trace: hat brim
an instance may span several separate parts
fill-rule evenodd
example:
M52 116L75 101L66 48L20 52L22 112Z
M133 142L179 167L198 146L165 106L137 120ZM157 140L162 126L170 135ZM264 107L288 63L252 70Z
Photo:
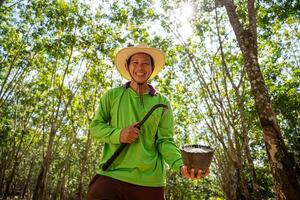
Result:
M123 77L128 80L131 80L131 77L129 73L126 68L126 63L128 58L133 55L137 53L144 53L149 55L153 58L154 62L154 69L149 79L149 80L156 76L163 67L164 67L165 63L165 54L161 50L156 48L146 47L132 46L134 47L129 47L121 49L118 53L117 53L115 62L117 69L121 75Z

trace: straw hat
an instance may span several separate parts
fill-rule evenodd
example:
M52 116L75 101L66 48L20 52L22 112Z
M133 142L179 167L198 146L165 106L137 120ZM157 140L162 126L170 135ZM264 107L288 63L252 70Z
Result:
M131 80L131 77L126 68L126 62L129 57L137 53L145 53L149 55L153 58L154 62L154 69L149 79L151 79L158 74L160 70L164 67L165 61L165 56L164 52L157 48L155 48L149 47L143 44L138 45L124 48L118 51L115 61L116 66L119 72L125 79L130 80Z

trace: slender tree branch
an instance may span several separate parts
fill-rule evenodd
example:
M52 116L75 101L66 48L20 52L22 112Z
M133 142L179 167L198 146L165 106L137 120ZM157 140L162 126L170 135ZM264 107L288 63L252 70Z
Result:
M232 26L236 36L239 46L243 49L244 49L244 45L242 40L240 39L243 38L243 33L245 30L243 27L243 26L239 20L239 18L236 11L236 7L233 2L232 0L220 0L220 3L225 6L226 9L228 14L229 20Z
M257 38L257 31L256 18L255 1L256 0L248 0L247 3L248 12L249 24L249 28L254 38ZM256 40L255 41L256 43Z

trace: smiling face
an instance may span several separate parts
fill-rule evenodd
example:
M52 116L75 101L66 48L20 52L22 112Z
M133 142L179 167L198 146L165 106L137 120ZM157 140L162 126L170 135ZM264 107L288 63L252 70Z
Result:
M151 75L153 71L154 65L153 67L153 62L151 58L148 54L142 53L137 53L130 57L130 60L129 60L127 69L131 75L133 79L133 81L135 81L138 83L144 83L148 80Z

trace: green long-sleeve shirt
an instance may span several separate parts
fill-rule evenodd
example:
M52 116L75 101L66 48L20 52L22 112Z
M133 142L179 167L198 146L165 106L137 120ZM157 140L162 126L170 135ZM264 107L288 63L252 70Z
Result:
M162 108L157 108L142 126L140 130L140 137L133 143L128 145L110 167L106 172L101 170L102 165L107 161L120 145L120 134L122 129L136 122L140 121L153 106L158 103L162 103L170 106L168 99L160 94L153 95L147 94L143 94L144 106L141 104L139 95L132 89L121 86L108 91L101 98L97 112L91 124L91 132L93 137L98 139L104 143L100 165L97 171L99 174L111 177L119 180L138 185L147 186L165 186L166 182L166 163L174 170L178 171L183 164L180 153L173 140L173 117L171 109L164 113Z

